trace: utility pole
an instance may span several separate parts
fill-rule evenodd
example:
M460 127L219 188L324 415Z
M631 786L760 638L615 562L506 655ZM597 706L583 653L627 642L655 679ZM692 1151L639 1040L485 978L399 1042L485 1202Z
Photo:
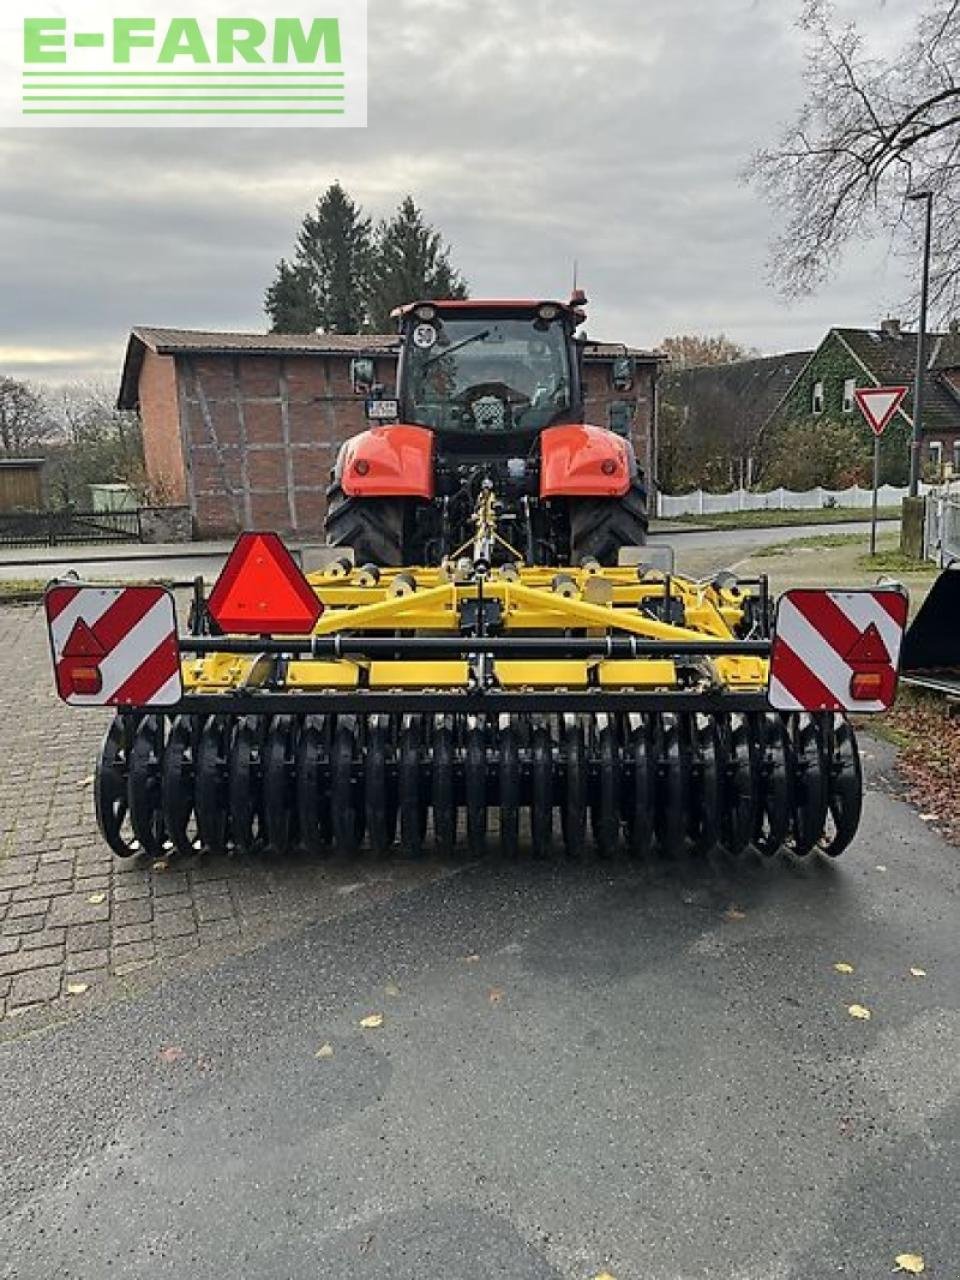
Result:
M922 419L925 373L925 352L931 247L932 207L933 193L929 190L907 194L907 199L913 201L922 200L926 203L919 318L913 402L913 420L910 455L909 496L914 498L918 495L922 441Z

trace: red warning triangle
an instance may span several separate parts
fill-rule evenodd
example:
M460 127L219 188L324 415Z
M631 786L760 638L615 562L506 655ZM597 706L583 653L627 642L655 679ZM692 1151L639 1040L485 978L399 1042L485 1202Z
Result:
M850 665L873 664L890 664L890 656L878 629L872 622L861 634L846 654L845 659Z
M322 605L291 554L276 533L245 533L240 535L210 595L208 606L211 615L225 632L260 634L305 634L311 631L322 611Z
M68 637L62 651L61 657L91 657L99 659L105 657L107 651L90 627L83 619L79 619L75 624Z

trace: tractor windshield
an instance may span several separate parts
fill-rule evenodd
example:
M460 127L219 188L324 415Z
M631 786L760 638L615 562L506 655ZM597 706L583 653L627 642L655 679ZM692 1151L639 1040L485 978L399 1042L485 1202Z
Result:
M562 319L546 321L537 317L497 318L436 316L428 323L413 323L405 351L405 419L442 431L485 432L532 431L543 429L570 407L571 391L567 336Z

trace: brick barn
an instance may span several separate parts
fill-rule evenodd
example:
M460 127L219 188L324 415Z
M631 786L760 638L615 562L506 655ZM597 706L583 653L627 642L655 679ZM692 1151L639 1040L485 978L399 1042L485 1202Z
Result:
M321 532L330 470L341 441L365 428L365 386L370 380L393 388L399 340L393 335L251 334L138 327L132 331L127 348L118 403L122 409L138 410L142 421L146 467L155 502L190 507L194 537L229 535L246 528L270 528L286 534L313 536ZM651 475L655 448L657 377L661 356L619 344L587 342L584 351L586 420L631 434L640 462ZM635 375L630 390L616 389L613 363L627 353L635 359Z

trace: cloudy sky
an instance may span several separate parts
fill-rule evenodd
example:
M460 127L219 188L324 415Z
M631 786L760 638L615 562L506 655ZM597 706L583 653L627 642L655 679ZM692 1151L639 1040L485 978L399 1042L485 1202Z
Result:
M299 219L327 183L338 178L374 215L384 214L410 191L448 238L475 295L558 294L568 290L574 257L591 301L589 334L651 346L668 333L720 331L767 352L813 345L831 323L872 325L908 292L901 265L882 244L849 253L836 279L815 297L787 305L765 282L766 247L777 217L738 177L753 148L771 140L802 97L803 42L794 25L801 0L369 0L370 98L367 130L0 130L0 373L54 381L92 376L116 379L127 333L133 324L257 330L265 326L260 301L277 259L289 251ZM893 48L912 17L910 0L844 0L883 50Z

